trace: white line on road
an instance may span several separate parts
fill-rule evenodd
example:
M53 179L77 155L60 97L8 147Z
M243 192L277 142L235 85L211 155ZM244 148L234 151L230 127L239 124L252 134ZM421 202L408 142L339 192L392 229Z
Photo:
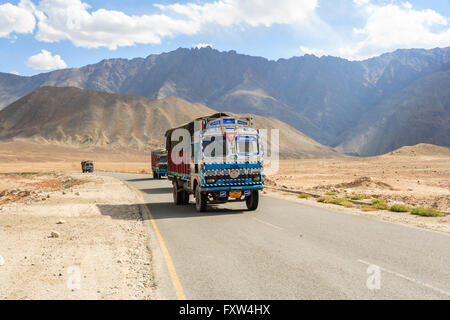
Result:
M268 222L253 217L253 219L259 222L272 227L280 230L282 230L284 229L280 227L272 224Z
M379 267L380 269L381 270L399 277L409 281L423 286L436 291L440 293L445 295L450 296L450 293L438 288L410 277L404 275L394 271L392 271L382 267ZM357 261L363 264L370 265L375 265L375 264L359 259Z

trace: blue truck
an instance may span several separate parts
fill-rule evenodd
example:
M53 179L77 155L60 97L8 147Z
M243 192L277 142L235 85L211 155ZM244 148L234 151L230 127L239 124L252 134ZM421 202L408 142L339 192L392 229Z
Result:
M252 128L252 119L248 117L237 117L222 113L217 113L210 116L199 118L180 127L171 129L166 132L166 149L168 156L168 179L172 181L173 189L173 200L176 205L188 205L190 194L194 196L197 211L202 212L207 210L207 205L241 201L245 202L248 210L256 210L259 202L259 192L264 187L263 164L263 153L259 130Z
M154 179L160 179L164 176L167 176L167 152L164 150L153 150L151 154L151 161L153 176Z

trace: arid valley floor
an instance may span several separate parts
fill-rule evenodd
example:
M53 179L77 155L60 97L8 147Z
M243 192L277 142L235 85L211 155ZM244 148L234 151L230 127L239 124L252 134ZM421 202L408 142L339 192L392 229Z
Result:
M126 184L115 178L79 173L81 159L94 160L96 171L110 171L136 173L151 173L149 151L109 150L98 147L84 148L15 142L0 144L0 254L2 261L0 276L0 299L78 298L101 299L143 298L149 299L158 298L158 283L150 263L152 256L149 244L153 235L148 232L148 222L144 219L139 197ZM280 160L278 173L266 177L265 195L316 206L326 207L352 214L364 215L383 220L450 234L449 212L450 208L450 149L431 145L421 144L413 147L405 147L385 155L367 158L347 157L323 159ZM388 206L401 203L406 206L430 208L441 214L429 217L378 209L372 206L372 199L383 199ZM80 266L86 280L82 290L67 290L67 284L73 274L73 265ZM356 201L341 205L318 202L318 196Z

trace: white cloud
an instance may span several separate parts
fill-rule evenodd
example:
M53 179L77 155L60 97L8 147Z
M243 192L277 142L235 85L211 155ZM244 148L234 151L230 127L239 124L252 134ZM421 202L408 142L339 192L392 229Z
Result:
M59 55L53 55L48 51L43 49L40 53L32 56L27 60L26 65L31 68L37 70L47 70L62 69L67 67L66 63L62 59Z
M314 12L317 6L317 0L248 0L244 1L240 0L217 0L217 1L205 3L201 5L192 2L184 4L160 5L155 6L166 12L172 12L186 17L201 24L217 24L222 26L245 25L254 27L259 26L264 26L268 27L274 24L290 24L306 22Z
M16 75L20 75L20 73L15 70L11 71L10 72L10 73Z
M199 43L194 45L191 47L199 49L209 47L213 48L213 46L211 44L207 43Z
M29 0L22 0L17 6L7 3L0 6L0 36L8 36L12 33L32 33L37 28L35 36L38 41L53 42L68 40L77 46L89 48L106 47L114 51L117 47L130 46L137 44L160 44L163 38L182 34L187 35L192 35L208 28L209 25L250 27L263 26L269 27L274 24L293 24L307 22L316 9L318 0L218 0L201 4L193 1L184 4L178 3L170 5L154 5L162 12L148 15L128 15L120 11L102 9L92 10L89 5L81 0L41 0L36 6Z
M362 6L367 4L371 1L369 0L353 0L353 3L357 6Z
M430 9L424 10L414 10L412 5L408 2L404 2L399 5L391 4L381 6L370 4L365 5L363 9L367 19L364 27L359 29L355 28L353 31L354 35L362 39L351 45L344 46L338 49L336 53L341 56L353 59L360 59L375 56L385 52L403 48L429 48L450 46L450 28L448 28L448 19L435 11Z
M310 54L315 55L319 57L326 55L326 51L322 49L315 48L311 48L303 46L300 46L301 51L305 54Z
M36 37L38 41L53 42L68 40L77 46L91 48L106 47L113 50L119 47L140 44L159 44L163 38L181 34L192 35L204 29L206 24L214 24L222 26L244 25L253 26L269 26L273 24L288 24L307 21L317 6L317 0L248 0L244 1L234 0L220 0L213 2L208 2L201 5L193 3L165 5L155 5L163 13L149 15L131 16L119 11L101 9L94 11L90 10L90 6L80 0L42 0L34 12L38 20Z
M112 50L124 46L132 46L136 44L160 44L163 38L182 34L187 35L193 35L205 29L207 24L214 24L222 26L270 26L274 24L289 24L306 22L317 6L317 0L249 0L245 1L233 0L220 0L213 2L207 2L201 5L191 2L184 4L177 3L170 5L155 5L163 13L144 15L128 15L120 11L101 9L93 11L88 4L79 0L42 0L36 6L29 0L22 0L17 6L7 3L0 6L0 37L8 36L12 33L32 33L37 25L37 30L35 36L38 41L53 42L68 40L77 46L89 48L107 47Z
M7 3L0 5L0 37L8 37L12 33L32 33L35 27L36 22L34 17L32 13L32 9L33 5L29 0L21 0L17 6L9 3Z
M36 39L40 41L53 42L67 39L77 46L91 48L106 47L113 50L122 46L131 46L137 43L142 44L159 44L162 38L179 34L193 34L199 31L199 26L196 22L172 18L166 15L159 14L135 16L130 16L120 11L100 9L90 12L89 5L79 0L44 0L39 3L36 14L39 21Z

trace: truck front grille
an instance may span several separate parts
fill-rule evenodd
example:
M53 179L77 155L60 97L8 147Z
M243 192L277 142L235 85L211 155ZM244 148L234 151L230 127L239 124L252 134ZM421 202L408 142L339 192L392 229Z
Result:
M261 184L263 183L261 175L260 175L254 174L256 175L241 175L237 178L233 179L228 176L209 176L205 178L206 181L208 185L250 185ZM210 182L213 178L214 182L214 183ZM255 179L255 178L259 178L260 179Z

